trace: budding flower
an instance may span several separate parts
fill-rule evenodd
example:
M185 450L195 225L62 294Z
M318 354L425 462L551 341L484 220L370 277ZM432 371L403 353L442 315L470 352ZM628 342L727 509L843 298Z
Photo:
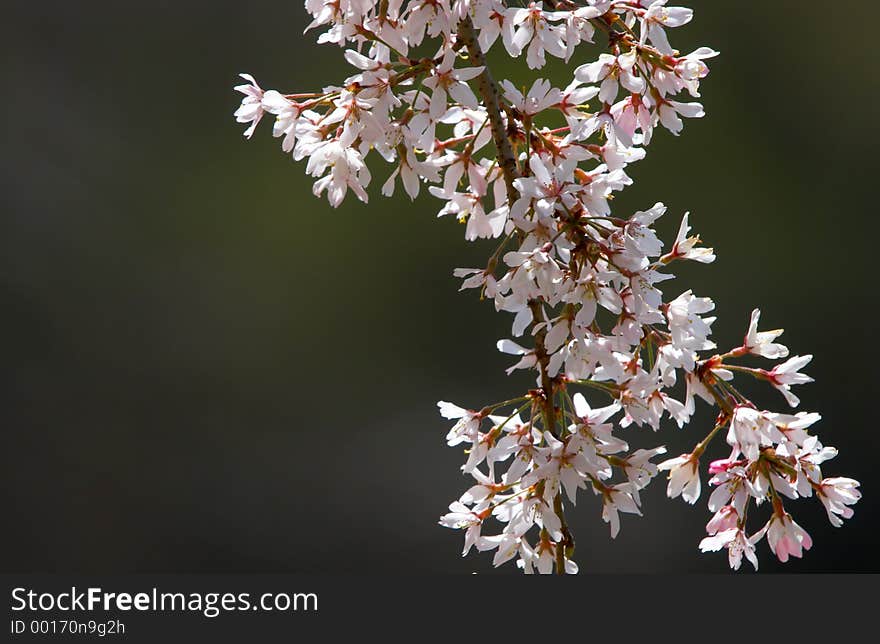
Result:
M758 539L766 533L770 547L781 563L787 562L790 556L801 558L804 550L809 550L812 546L812 539L804 529L794 521L789 513L782 511L773 514L764 528L754 536Z

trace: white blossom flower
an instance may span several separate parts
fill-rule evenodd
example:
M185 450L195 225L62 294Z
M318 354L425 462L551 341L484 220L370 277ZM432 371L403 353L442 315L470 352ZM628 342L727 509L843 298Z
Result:
M778 343L772 342L783 333L783 329L759 332L757 329L761 313L759 309L754 309L751 314L749 327L741 351L771 359L785 358L789 354L787 347Z
M680 495L687 503L694 504L700 495L701 487L699 472L699 456L692 454L681 454L683 455L664 461L657 466L660 471L669 471L669 482L667 488L667 496L674 499Z
M479 43L483 51L488 51L500 35L505 48L511 56L519 56L520 48L514 44L514 13L508 9L502 0L482 0L475 3L474 24L479 31Z
M673 50L664 29L678 27L687 23L693 18L693 10L683 7L666 7L667 0L643 0L640 4L648 6L648 10L641 16L642 28L642 42L649 41L663 54L672 54Z
M513 23L517 28L513 38L512 43L518 52L527 51L526 59L529 69L535 69L545 66L545 51L559 58L565 58L567 54L566 47L563 40L565 33L565 27L551 25L549 20L553 19L557 20L564 15L544 11L542 2L531 2L527 8L513 9Z
M601 494L603 498L603 506L602 515L603 521L610 524L611 537L615 539L620 529L620 521L618 512L630 513L642 516L633 495L636 491L632 483L621 483L611 486L606 486L595 490L597 494Z
M781 392L791 407L797 407L800 401L798 397L791 393L790 388L793 385L803 384L813 382L813 378L798 372L812 360L812 355L805 356L795 356L781 364L776 366L766 374L772 385Z
M731 418L727 435L727 442L751 461L757 459L761 447L769 446L784 439L777 427L767 415L750 406L738 405L734 408Z
M552 87L548 80L540 78L534 81L526 96L521 92L508 80L501 81L501 86L504 91L504 97L524 116L534 116L561 102L562 94L560 90Z
M734 570L739 570L743 554L753 566L758 571L758 561L755 553L754 538L749 538L740 528L730 528L705 538L700 542L699 547L702 552L717 551L725 547L728 551L729 565Z
M450 512L440 518L439 523L445 527L460 529L465 529L465 544L462 552L462 556L467 555L470 550L479 540L483 522L482 518L476 513L460 502L456 501L449 505Z
M619 91L619 86L623 86L627 91L642 94L646 88L646 81L640 76L636 76L634 72L637 59L637 52L634 48L625 53L618 56L602 54L597 61L578 67L573 74L577 80L586 83L600 83L599 100L607 104L614 103Z
M483 418L481 413L464 409L452 403L440 401L437 404L441 414L444 418L458 420L447 436L447 442L449 446L454 446L464 442L468 442L472 443L476 442L480 425Z
M661 258L661 262L666 263L675 259L693 260L702 263L710 263L715 260L714 249L710 248L697 248L696 245L701 241L699 236L687 237L691 228L688 223L688 217L689 213L684 213L678 234L670 252Z
M247 138L251 138L258 124L264 115L264 111L262 103L264 93L253 77L249 74L243 73L239 75L249 83L236 86L234 89L244 94L240 107L235 111L234 115L238 123L250 123L250 126L245 130L244 135Z
M323 145L311 155L306 171L309 175L321 177L328 168L330 172L314 183L313 193L317 196L321 195L326 188L330 205L336 207L340 205L350 187L361 201L367 202L368 198L365 188L370 182L371 175L359 152L347 146L340 140L334 140Z
M660 123L675 136L679 135L683 128L683 123L680 117L693 118L702 118L705 114L702 104L696 103L684 103L672 100L663 100L658 107L658 112Z
M478 76L483 70L482 66L475 67L454 69L455 55L454 51L448 51L440 64L434 68L432 75L423 81L423 86L433 89L430 105L430 114L435 119L440 119L447 111L448 95L462 105L474 109L478 108L478 100L466 82Z

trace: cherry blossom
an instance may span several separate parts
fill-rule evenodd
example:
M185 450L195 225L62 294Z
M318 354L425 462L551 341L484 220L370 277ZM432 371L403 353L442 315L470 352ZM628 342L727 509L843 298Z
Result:
M799 399L789 390L792 385L802 384L812 382L812 378L799 372L802 368L812 360L812 355L805 356L795 356L783 363L775 366L772 370L766 373L766 376L774 387L782 393L791 407L797 407L799 404Z
M246 95L240 106L236 111L234 115L239 123L249 123L250 125L244 132L245 138L251 138L257 126L265 113L262 102L264 93L252 76L248 74L240 74L240 76L249 82L246 84L238 85L234 89Z
M739 570L743 554L757 571L759 565L753 540L749 537L739 528L729 528L705 538L700 542L699 547L702 552L717 551L723 548L728 550L729 565L734 570Z
M761 313L759 309L755 309L752 313L748 330L741 351L764 357L770 359L784 358L788 356L788 348L782 345L773 341L783 333L782 329L760 332L757 330Z
M859 485L858 481L843 476L823 479L816 490L817 496L826 509L830 522L836 527L843 525L843 519L853 517L854 511L850 506L856 503L861 497L860 492L856 489Z
M664 240L655 227L669 209L660 201L642 211L620 212L614 197L633 184L630 166L643 160L654 137L682 134L686 120L705 116L699 93L716 51L704 46L683 55L671 46L669 36L694 18L690 8L669 6L666 0L549 0L521 5L501 0L305 0L312 19L306 30L320 43L336 45L350 68L347 76L325 86L289 92L262 88L249 73L235 90L243 96L233 116L249 139L265 118L281 147L314 178L313 192L337 208L350 193L366 203L372 192L391 197L399 182L411 200L426 191L439 201L438 217L462 222L465 240L488 247L486 265L454 270L463 290L474 289L498 311L511 315L511 336L497 341L498 350L514 358L506 373L527 382L510 400L467 408L441 400L437 408L450 423L445 441L466 453L460 472L469 482L438 523L464 533L463 553L491 553L495 567L513 560L524 573L577 573L570 513L592 507L616 537L624 514L641 515L641 492L662 472L668 472L667 496L696 504L706 474L709 486L707 536L698 542L701 552L727 551L729 567L739 570L743 557L758 568L758 545L764 536L779 561L801 556L813 543L786 506L815 496L835 527L852 517L860 495L858 480L821 473L837 452L811 432L820 414L762 409L743 394L741 381L751 379L779 390L792 408L800 404L791 387L813 381L801 371L813 356L788 356L788 348L776 342L783 330L758 331L761 311L754 309L741 343L723 352L712 337L715 301L683 286L670 294L666 285L682 262L712 263L717 255L691 227L712 213L683 214L674 240ZM715 423L705 423L691 451L656 464L665 446L631 449L628 438L640 432L654 441L654 432L692 430L699 400L711 407ZM525 83L499 77L485 54L513 57L531 75ZM559 88L540 74L548 55L572 66ZM773 361L765 370L739 361L757 358ZM669 182L687 180L673 173Z
M780 561L784 563L792 556L801 559L804 550L809 550L812 546L812 540L808 533L792 519L791 515L786 512L774 513L765 527L758 535L766 533L767 539L771 549Z
M669 471L669 481L667 489L668 498L674 498L680 495L687 503L694 504L700 496L701 486L699 474L699 455L684 454L678 457L660 463L657 467L662 471Z

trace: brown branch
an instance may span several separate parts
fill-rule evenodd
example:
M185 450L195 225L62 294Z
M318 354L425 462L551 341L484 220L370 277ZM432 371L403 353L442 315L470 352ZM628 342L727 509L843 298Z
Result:
M508 200L511 205L519 193L512 184L519 175L517 164L510 141L507 135L505 123L501 113L499 88L492 76L487 63L486 58L478 42L476 32L471 17L468 15L459 22L458 35L468 52L469 57L475 66L483 66L483 71L476 79L479 92L486 108L494 142L497 150L497 158L503 173L508 194Z
M503 174L507 190L508 205L512 205L518 195L513 181L520 176L517 163L501 111L499 87L491 75L485 56L478 42L473 22L468 14L459 24L458 35L474 65L483 67L483 71L476 79L479 92L485 106L496 149L496 157ZM542 413L545 430L556 436L556 411L554 405L554 383L548 372L549 357L545 347L546 325L535 334L535 353L540 369L541 385L544 398L542 402ZM556 545L556 574L564 574L565 548L573 548L574 543L567 526L560 492L554 500L554 510L560 518L564 529L564 540ZM541 321L541 302L533 299L529 304L535 325Z

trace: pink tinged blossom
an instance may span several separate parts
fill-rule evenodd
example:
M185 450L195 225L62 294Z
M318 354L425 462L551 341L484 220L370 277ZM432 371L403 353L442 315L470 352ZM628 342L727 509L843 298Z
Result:
M616 103L611 108L610 113L613 118L613 128L616 135L625 146L630 147L636 144L635 137L638 130L642 132L642 144L647 145L650 141L654 125L654 121L651 112L646 104L638 94L633 94Z
M708 534L713 535L726 530L737 527L739 520L739 516L737 511L732 505L725 505L717 511L713 517L706 525L706 530Z
M535 573L548 575L556 572L555 566L556 560L556 549L558 545L544 539L533 549L523 540L521 544L519 553L520 557L516 564L526 575ZM564 556L564 574L577 574L578 570L577 563Z
M816 491L817 496L825 508L830 522L835 527L843 526L843 519L851 518L855 512L850 506L856 503L862 497L858 488L860 483L854 479L842 477L824 478Z
M784 511L780 513L774 513L770 520L760 532L755 535L759 538L766 532L768 544L781 563L787 562L790 556L801 558L804 550L809 550L812 546L812 540L808 533L792 519L791 515Z
M545 432L544 437L547 447L542 450L542 457L547 460L541 465L522 478L522 486L531 486L542 480L545 482L544 493L546 501L551 502L561 486L572 504L576 504L576 494L578 489L585 487L586 477L585 473L589 468L585 458L581 451L582 443L573 439L569 439L564 442L555 438L549 432Z
M477 482L477 484L468 489L461 497L459 501L466 505L481 505L498 491L497 487L494 483L494 479L475 469L471 474Z
M528 160L533 177L520 177L514 180L514 185L520 194L520 198L515 201L511 208L511 219L519 225L525 225L525 217L529 209L533 208L539 216L550 217L559 209L573 206L576 202L575 194L579 188L572 180L572 175L577 162L573 160L554 165L549 158L534 155Z
M475 25L479 30L478 40L484 52L489 50L500 34L504 46L510 56L519 56L520 50L513 44L514 30L513 20L514 16L514 10L509 10L501 0L489 0L477 4L473 20Z
M297 124L303 111L302 106L288 99L275 90L268 90L263 97L262 104L264 111L275 115L276 119L273 128L273 137L277 138L282 137L282 150L286 153L290 153L294 148L297 137Z
M684 368L690 372L694 371L698 352L715 348L715 344L707 338L711 333L711 326L715 319L713 316L704 318L700 315L714 310L715 306L711 299L695 297L689 289L669 303L666 309L666 314L672 342L663 347L663 355L673 368Z
M535 560L536 568L540 574L548 575L554 573L556 546L547 540L542 540L538 545L535 552L536 556Z
M707 471L711 474L717 474L728 471L733 466L742 464L742 461L735 460L730 458L720 459L711 462Z
M404 56L407 55L409 48L403 28L403 24L399 23L395 24L388 20L381 20L377 17L364 20L364 25L376 34L395 51Z
M495 298L497 281L494 276L481 268L458 268L453 271L454 276L460 278L465 278L459 290L465 290L471 288L485 287L487 297Z
M677 92L681 89L687 89L691 96L696 98L700 97L699 88L699 81L707 76L710 68L702 61L719 55L719 53L707 47L701 47L691 53L675 60L674 76L677 81L672 87L666 88L671 93Z
M436 161L438 165L447 167L443 181L443 192L437 195L444 199L455 193L457 187L462 179L466 177L469 184L469 191L480 197L484 197L487 192L487 179L485 175L485 169L477 163L469 152L450 152Z
M817 483L821 481L821 474L819 468L821 464L836 457L838 453L836 448L829 446L823 446L817 436L809 436L797 452L796 457L802 469L806 471L811 481Z
M644 148L634 147L627 147L621 143L612 135L604 146L601 147L601 154L603 159L609 170L616 170L624 168L628 165L644 158L646 154Z
M685 397L685 404L686 412L691 416L696 410L695 399L697 396L710 405L714 405L714 399L709 391L697 375L689 371L685 375L686 392Z
M681 456L666 460L658 465L659 471L669 471L667 491L667 497L674 498L681 496L688 504L694 504L701 494L701 484L699 474L699 456L692 454L682 454Z

